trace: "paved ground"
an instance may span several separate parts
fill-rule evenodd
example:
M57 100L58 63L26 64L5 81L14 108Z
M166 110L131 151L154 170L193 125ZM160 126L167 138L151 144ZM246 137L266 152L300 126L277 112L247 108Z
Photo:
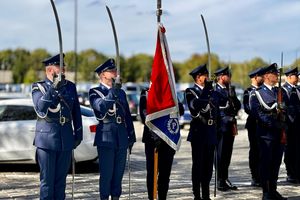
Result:
M238 186L240 190L227 192L217 192L216 200L223 199L261 199L261 188L250 187L250 175L248 167L248 147L247 134L241 124L238 137L236 137L230 171L230 175L232 182ZM21 165L16 169L10 169L12 165L0 165L0 194L0 199L39 199L39 176L38 169L34 166ZM187 129L183 129L182 134L183 138L180 150L176 153L171 176L170 187L168 195L168 199L173 200L193 200L191 180L191 151L190 144L186 141ZM147 199L145 179L145 158L141 139L142 127L140 123L136 121L135 126L138 138L138 141L134 147L131 157L131 200ZM89 164L77 165L76 183L75 186L75 199L99 199L98 188L98 176L97 164ZM300 199L300 189L299 185L292 185L285 182L285 172L283 164L280 171L279 184L278 190L285 196L292 200ZM128 172L126 169L123 181L123 191L122 200L128 199L129 195ZM67 199L71 199L71 177L69 174L67 182ZM213 179L211 183L211 194L213 194ZM32 171L27 169L32 167Z

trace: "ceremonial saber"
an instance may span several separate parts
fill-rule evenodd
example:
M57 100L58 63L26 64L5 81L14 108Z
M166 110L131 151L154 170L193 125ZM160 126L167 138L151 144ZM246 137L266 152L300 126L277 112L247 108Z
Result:
M60 71L58 76L59 80L60 82L61 80L63 64L63 51L62 36L60 24L58 15L57 10L55 4L53 0L50 0L52 6L56 21L57 29L58 33L59 45L60 61Z
M115 46L116 52L116 59L115 57L116 62L117 72L117 76L115 82L115 83L120 84L121 84L120 69L120 61L119 50L118 39L116 30L113 18L109 7L106 4L106 9L109 16L114 37ZM129 193L129 200L131 199L131 168L130 164L131 162L130 155L131 153L129 148L128 151L128 169Z
M208 55L208 59L207 63L209 71L209 79L211 79L211 66L210 66L211 64L210 47L208 33L206 25L205 20L202 14L201 13L201 17L203 24L204 30L205 32L206 40Z
M131 164L130 155L130 149L128 149L128 177L129 191L129 200L131 200L131 169L130 162Z
M62 79L62 73L64 61L63 60L63 51L62 36L60 23L57 11L55 4L53 0L50 0L53 10L56 22L58 34L59 44L60 63L60 65L59 63L60 71L58 75L58 80L61 81ZM72 150L71 158L72 160L72 199L74 200L74 195L75 177L75 165L74 150Z
M119 50L118 39L115 26L113 18L109 7L106 4L106 9L110 19L111 24L114 37L115 46L116 52L116 60L117 70L117 74L116 83L120 83L121 82L120 77L120 65Z
M205 20L203 15L201 13L201 17L205 33L206 39L207 48L208 54L208 59L207 64L209 72L209 80L211 80L211 56L209 40L208 33ZM218 172L217 173L218 169L217 171L218 166L216 165L218 165L217 154L217 144L215 147L214 154L215 170L215 174L214 191L214 197L216 197L217 180Z

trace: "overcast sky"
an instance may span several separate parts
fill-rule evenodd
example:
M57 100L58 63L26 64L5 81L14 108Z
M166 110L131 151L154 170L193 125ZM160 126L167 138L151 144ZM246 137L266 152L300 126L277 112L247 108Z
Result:
M219 55L222 61L245 61L257 56L261 57L266 61L280 63L280 53L284 51L284 65L292 64L296 57L300 57L300 0L294 0L162 0L163 15L161 20L167 30L166 34L173 61L183 61L195 53L206 53L205 35L200 15L204 15L206 22L210 41L211 51ZM78 51L92 48L111 56L115 55L114 41L108 16L105 7L105 3L110 7L115 23L119 40L120 53L126 57L138 53L145 53L153 55L155 48L157 30L156 15L156 0L78 0ZM58 53L59 49L57 31L53 11L49 0L0 0L0 23L1 27L0 50L20 47L32 50L38 48L45 48L52 53ZM74 0L55 0L61 25L64 51L74 50Z

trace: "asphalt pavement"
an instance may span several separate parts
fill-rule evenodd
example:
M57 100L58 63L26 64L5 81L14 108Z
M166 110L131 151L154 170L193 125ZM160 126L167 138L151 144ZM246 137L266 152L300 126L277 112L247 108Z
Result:
M249 149L248 144L247 133L243 126L244 121L239 121L239 133L235 138L233 154L229 173L230 179L234 184L238 186L238 190L234 191L221 192L217 191L216 197L213 196L214 186L214 178L212 179L210 188L211 192L211 198L217 200L221 199L244 200L261 199L262 193L261 188L250 186L251 178L248 165L248 153ZM0 199L39 199L39 176L38 167L33 165L0 165ZM147 199L146 182L146 174L144 146L141 141L142 131L142 126L140 122L135 122L135 128L138 142L134 146L133 151L130 157L130 173L127 165L123 180L123 192L120 200L130 199L135 200ZM188 130L187 126L181 131L182 137L182 141L180 149L176 154L174 159L170 181L170 185L168 195L168 199L173 200L193 200L191 176L191 168L192 164L190 143L186 141ZM97 163L84 163L76 165L75 187L74 194L75 199L99 199L99 188L98 184L99 180L98 168ZM284 164L281 165L278 186L278 191L284 196L292 200L300 199L300 185L290 184L285 181L286 175ZM69 173L67 180L67 199L72 199L72 177Z

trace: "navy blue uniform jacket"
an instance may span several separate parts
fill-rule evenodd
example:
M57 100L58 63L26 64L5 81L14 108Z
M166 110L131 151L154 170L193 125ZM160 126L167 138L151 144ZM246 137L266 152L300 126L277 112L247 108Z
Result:
M36 129L35 133L34 144L37 147L57 151L68 151L73 149L75 140L82 140L82 121L79 101L78 100L76 88L75 84L67 80L66 80L64 85L56 91L52 86L52 82L48 79L43 80L32 84L32 98L35 110L37 114L38 118L36 125ZM65 119L65 123L60 123L60 117L63 117Z
M120 89L118 98L115 98L112 92L112 89L109 89L102 84L98 87L90 89L89 94L90 104L94 111L96 117L99 122L98 126L97 124L96 135L94 145L99 146L103 146L115 148L127 148L128 146L133 144L136 140L134 128L125 92L121 89ZM118 116L122 123L115 123ZM105 123L109 121L113 123ZM115 104L115 110L113 109Z

